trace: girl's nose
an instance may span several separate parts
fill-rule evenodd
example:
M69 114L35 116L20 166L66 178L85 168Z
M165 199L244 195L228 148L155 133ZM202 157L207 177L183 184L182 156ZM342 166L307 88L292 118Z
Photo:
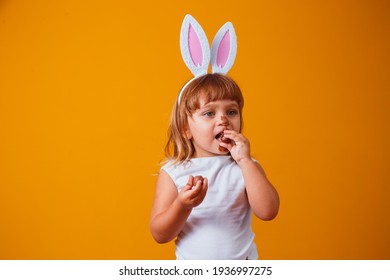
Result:
M222 115L219 123L220 126L227 126L229 125L229 121L227 117L224 115Z

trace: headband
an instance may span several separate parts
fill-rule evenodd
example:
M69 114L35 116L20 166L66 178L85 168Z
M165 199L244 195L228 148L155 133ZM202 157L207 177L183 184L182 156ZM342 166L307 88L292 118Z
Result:
M207 72L210 62L211 62L212 73L226 74L231 68L233 66L237 50L237 41L235 31L231 22L227 22L221 27L215 36L212 43L210 52L208 40L204 31L200 25L191 15L187 14L184 19L182 24L180 36L180 46L181 52L184 62L194 76L191 80L186 83L181 90L178 97L178 103L180 103L181 97L184 90L193 80L208 73Z

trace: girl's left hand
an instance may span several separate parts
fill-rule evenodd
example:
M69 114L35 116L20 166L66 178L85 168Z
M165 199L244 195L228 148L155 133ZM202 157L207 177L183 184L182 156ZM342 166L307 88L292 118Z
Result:
M247 138L242 135L242 134L237 132L233 130L225 130L224 133L224 138L228 138L232 141L229 143L220 142L220 146L221 146L228 149L230 153L234 160L238 163L243 159L251 159L250 152L250 144Z

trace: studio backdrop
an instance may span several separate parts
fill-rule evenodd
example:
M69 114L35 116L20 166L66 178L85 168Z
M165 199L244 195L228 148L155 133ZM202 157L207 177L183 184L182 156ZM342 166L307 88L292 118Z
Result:
M251 150L280 194L281 204L278 217L271 222L252 221L260 259L390 259L390 174L389 169L390 71L390 4L386 1L340 0L303 1L216 1L202 0L148 1L102 0L36 1L0 0L0 259L174 259L174 243L156 244L149 231L149 218L157 175L162 160L170 112L181 87L193 76L182 61L179 45L180 26L185 15L190 12L202 25L210 39L227 20L234 24L238 42L236 62L229 74L240 86L245 97L243 134L250 140Z

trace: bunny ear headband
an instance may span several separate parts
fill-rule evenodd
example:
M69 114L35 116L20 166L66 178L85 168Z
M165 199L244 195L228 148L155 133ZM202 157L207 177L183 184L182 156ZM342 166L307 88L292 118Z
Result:
M187 82L182 89L178 97L178 102L180 103L181 96L187 85L197 78L206 74L211 60L212 73L217 73L226 74L231 68L233 66L236 55L237 47L237 41L235 31L231 22L227 22L221 27L215 36L210 50L208 40L204 31L200 25L192 16L187 14L184 19L182 24L180 36L180 46L183 59L186 65L193 74L194 78Z

